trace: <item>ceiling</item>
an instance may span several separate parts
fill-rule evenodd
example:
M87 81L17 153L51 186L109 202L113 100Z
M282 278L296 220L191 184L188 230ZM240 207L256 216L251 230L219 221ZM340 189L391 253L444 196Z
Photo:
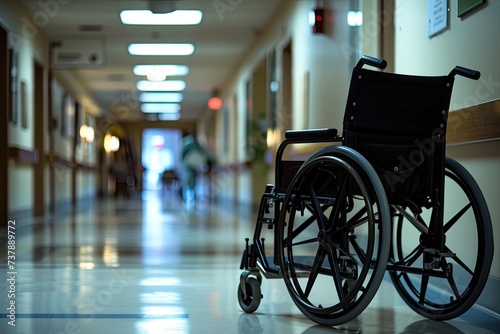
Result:
M48 18L40 27L51 41L69 41L104 40L104 65L72 66L64 71L71 71L72 77L82 85L98 108L103 116L117 116L123 121L132 121L146 119L146 115L141 112L135 83L141 78L131 72L135 64L179 64L189 66L189 72L185 77L166 78L184 80L186 84L181 105L181 120L197 119L207 108L207 101L214 91L222 85L244 56L267 23L284 0L204 0L200 1L184 0L75 0L53 1L57 6L42 8L39 0L21 0L31 15ZM177 9L197 9L203 11L203 17L200 25L183 26L122 25L120 18L120 11L130 9L152 9L160 2L173 6ZM128 44L133 43L151 43L151 42L174 43L193 43L196 51L190 56L131 56L128 52Z

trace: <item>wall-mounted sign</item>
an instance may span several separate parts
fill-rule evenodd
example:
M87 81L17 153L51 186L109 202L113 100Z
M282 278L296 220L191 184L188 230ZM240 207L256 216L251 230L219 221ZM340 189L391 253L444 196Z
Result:
M448 26L448 0L427 0L427 34L429 38L445 30Z
M458 0L458 17L461 17L467 14L476 8L480 6L486 2L486 0Z

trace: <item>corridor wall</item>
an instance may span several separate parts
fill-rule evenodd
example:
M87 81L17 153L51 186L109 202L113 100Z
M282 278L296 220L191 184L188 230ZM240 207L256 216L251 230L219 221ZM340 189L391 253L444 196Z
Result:
M307 12L315 6L315 1L294 1L283 4L267 27L255 41L247 55L223 89L224 100L237 97L229 115L236 119L238 130L229 144L237 147L234 154L226 154L222 146L218 144L218 156L223 157L222 162L229 165L244 162L247 158L245 149L248 106L248 87L253 72L258 64L276 49L278 88L282 87L281 52L287 45L291 45L292 73L292 105L284 106L282 99L278 104L278 116L287 106L292 108L292 128L297 129L325 127L341 127L351 70L356 58L363 54L386 58L390 63L386 70L404 74L427 75L446 75L456 64L481 71L482 77L478 82L457 76L451 103L451 111L457 111L459 121L474 123L481 114L471 113L463 108L497 101L489 116L498 119L500 91L500 42L491 32L500 31L500 2L490 1L463 17L458 17L457 1L448 1L448 27L430 38L427 33L428 14L426 1L399 0L395 2L381 0L377 1L360 1L358 8L349 7L357 2L324 1L324 6L332 12L332 25L324 34L314 35L307 23ZM479 141L455 142L448 146L447 154L455 158L469 170L483 191L490 210L496 244L500 239L500 208L496 203L500 195L500 179L496 173L500 168L500 142L498 136ZM480 303L499 313L498 303L489 298L500 291L500 247L496 247L489 281ZM261 194L251 194L252 177L248 170L237 171L233 176L238 186L234 187L234 198L257 205L256 200ZM358 28L348 27L345 20L347 10L361 9L363 13L363 25ZM224 120L219 116L217 124L218 143L223 142L224 130ZM467 235L462 235L463 240L467 243ZM268 176L269 183L273 183L272 176Z
M463 78L457 78L451 103L450 110L460 110L465 107L475 106L488 101L500 99L500 43L485 32L499 30L500 2L491 2L466 17L457 18L457 3L450 3L450 17L449 28L442 33L432 38L426 36L426 23L410 19L410 16L425 16L426 10L425 5L415 2L399 1L396 20L396 71L401 72L409 72L430 75L447 73L454 65L460 65L481 71L483 77L477 81L468 80ZM496 202L500 194L500 179L496 177L500 162L500 143L499 138L490 138L487 142L473 143L459 143L448 148L449 154L456 157L470 167L471 172L485 192L494 224L495 236L500 236L500 212ZM469 113L460 113L461 122L468 122ZM500 277L500 266L494 261L494 272ZM496 251L497 258L500 253Z
M309 13L316 5L316 1L285 1L278 9L264 30L257 36L243 59L223 88L222 93L225 101L235 101L228 106L228 114L216 114L217 155L222 165L240 165L252 159L248 154L248 142L253 139L248 137L248 126L254 121L251 117L263 112L267 115L263 131L267 130L269 118L274 116L281 139L285 130L327 127L341 128L344 109L352 67L360 52L357 36L347 24L347 12L353 8L352 2L342 1L324 1L324 5L327 9L325 30L325 34L314 34L308 20ZM278 98L275 115L271 115L273 107L269 104L270 82L265 83L268 94L267 108L263 110L252 110L253 105L251 88L253 75L261 62L267 62L268 77L272 74L270 65L272 56L276 57L274 89L278 90ZM252 189L254 181L249 170L244 168L234 173L232 181L237 185L229 188L235 191L227 196L242 201L257 204L265 185ZM283 52L290 52L291 73L291 101L282 101L283 78L287 77L283 71ZM273 182L273 147L265 155L264 165L267 182ZM229 147L222 144L226 135L224 124L228 123L235 124L237 129L229 142ZM291 124L290 128L284 128L284 124Z
M87 121L93 122L98 109L92 102L87 92L68 73L52 71L51 84L54 88L52 100L57 101L53 106L52 113L49 113L49 42L42 30L44 23L39 21L25 10L19 1L0 1L0 23L8 32L8 47L17 58L17 79L18 95L16 99L18 106L16 110L17 119L11 120L8 125L8 143L1 143L8 146L11 152L23 152L31 157L30 161L23 161L12 155L8 162L8 211L11 219L33 215L34 198L43 200L41 205L49 210L49 206L68 207L70 203L72 175L75 171L78 197L91 196L95 190L94 173L91 166L95 163L95 153L92 147L84 153L78 150L73 158L72 138L61 131L62 121L61 96L67 94L74 102L78 102L82 107L81 114L92 112ZM34 174L34 166L38 161L42 161L44 170L43 195L35 197ZM39 150L35 149L35 127L43 132L43 148ZM35 63L42 67L42 86L35 87ZM42 90L42 101L35 105L35 90ZM35 113L42 115L43 124L35 121ZM89 168L75 168L74 163ZM51 177L51 165L53 169L53 182L49 181ZM77 147L83 149L83 144L78 142ZM39 16L44 13L41 6ZM78 136L77 130L72 136ZM45 15L49 21L51 16ZM67 126L74 127L69 122ZM52 126L54 131L49 131Z
M430 38L427 34L427 15L426 1L397 0L395 4L395 72L423 75L446 75L456 64L481 71L481 80L475 81L460 77L456 77L450 108L451 112L456 111L455 118L448 125L448 132L467 123L480 127L482 118L498 119L500 101L500 42L491 32L500 31L500 1L490 1L464 16L458 17L458 1L449 1L448 24L446 29ZM496 136L475 141L459 142L448 145L446 154L456 159L465 166L479 184L488 204L493 226L495 249L492 268L490 273L492 277L486 289L500 291L500 246L500 208L497 203L500 196L500 179L497 174L500 169L500 141L497 125ZM481 109L484 103L495 104L491 111ZM497 301L491 300L491 304L496 304L496 312L500 312ZM468 236L462 235L463 241L467 244ZM495 293L482 293L485 297ZM478 128L477 133L486 130ZM463 109L472 105L473 109Z

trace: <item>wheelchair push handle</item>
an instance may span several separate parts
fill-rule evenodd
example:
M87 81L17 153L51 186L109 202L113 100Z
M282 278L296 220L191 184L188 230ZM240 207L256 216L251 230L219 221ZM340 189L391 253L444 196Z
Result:
M357 69L361 69L364 64L379 68L380 69L385 69L387 65L387 61L382 59L379 59L371 56L363 55L359 61L356 66Z
M479 71L474 70L466 68L460 66L456 66L450 73L451 74L448 75L453 76L457 74L474 80L478 80L479 79L481 75Z

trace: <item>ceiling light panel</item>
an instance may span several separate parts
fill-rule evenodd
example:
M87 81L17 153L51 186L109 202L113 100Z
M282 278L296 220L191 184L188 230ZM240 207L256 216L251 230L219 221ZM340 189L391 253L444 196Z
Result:
M162 114L158 114L158 120L162 121L166 121L179 120L180 118L180 113L160 113Z
M129 45L128 50L131 55L151 55L153 56L180 55L180 56L193 54L194 50L194 45L189 43L134 43Z
M158 82L143 80L138 81L136 86L139 91L183 91L186 86L185 82L180 80L170 80Z
M178 113L181 109L179 104L169 103L145 103L141 105L141 111L145 113Z
M176 76L187 75L189 72L189 68L185 65L136 65L133 70L135 75L139 75L148 76L152 74L161 74L167 76Z
M151 92L144 92L139 95L139 100L142 102L147 102L154 103L163 102L178 103L182 102L183 98L183 94L179 93L173 93Z
M203 15L201 11L197 10L178 10L168 13L154 13L149 10L125 10L120 13L120 17L123 24L138 25L195 25L200 24Z

